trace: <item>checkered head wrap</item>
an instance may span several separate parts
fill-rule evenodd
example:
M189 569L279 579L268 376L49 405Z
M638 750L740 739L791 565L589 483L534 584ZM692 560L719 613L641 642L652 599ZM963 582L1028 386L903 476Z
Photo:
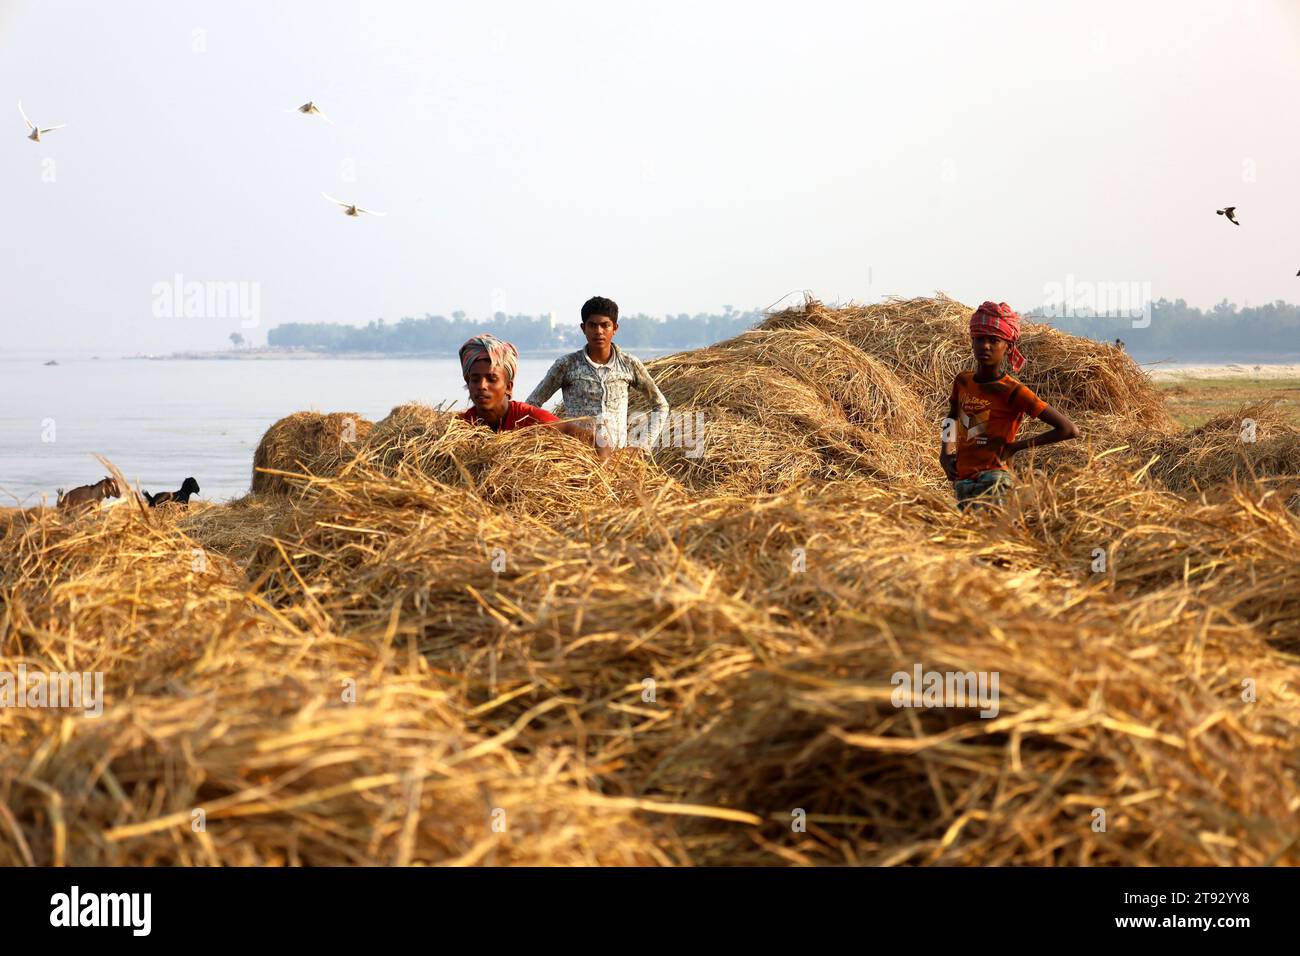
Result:
M970 336L990 336L1005 340L1012 345L1008 353L1008 360L1012 371L1018 372L1025 363L1026 359L1017 346L1021 328L1021 317L1006 303L996 303L986 300L972 315L970 321Z
M505 374L508 384L513 384L518 365L518 352L515 346L488 333L468 339L459 349L459 357L462 365L463 377L467 380L474 362L483 358L489 358L492 369L500 368Z

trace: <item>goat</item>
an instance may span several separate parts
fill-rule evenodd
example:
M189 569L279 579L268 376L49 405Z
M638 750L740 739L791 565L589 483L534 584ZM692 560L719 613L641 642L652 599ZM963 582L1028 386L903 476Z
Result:
M58 489L57 506L62 509L90 506L97 506L106 498L117 498L121 496L120 489L115 479L111 477L106 477L96 483L75 488L65 493L62 489Z
M196 479L188 476L184 481L180 489L174 492L162 492L151 495L146 491L144 495L150 506L155 507L163 503L172 502L187 506L191 495L200 493L200 489Z

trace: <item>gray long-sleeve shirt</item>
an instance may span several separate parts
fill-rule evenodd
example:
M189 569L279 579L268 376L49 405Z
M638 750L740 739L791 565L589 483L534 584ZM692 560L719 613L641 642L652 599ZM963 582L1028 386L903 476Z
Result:
M608 362L601 366L593 362L584 348L557 359L541 382L528 396L526 403L540 407L558 390L562 388L564 413L567 418L590 418L596 426L603 425L615 447L627 445L628 385L641 389L654 406L650 416L646 445L651 447L667 422L669 404L641 362L611 343L612 354Z

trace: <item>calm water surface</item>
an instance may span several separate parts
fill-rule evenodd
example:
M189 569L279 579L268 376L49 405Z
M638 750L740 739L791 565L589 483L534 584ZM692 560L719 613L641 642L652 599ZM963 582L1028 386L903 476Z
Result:
M52 504L56 490L94 482L106 473L93 456L97 453L110 459L132 483L150 491L178 488L185 477L196 476L205 500L222 500L243 495L249 487L254 449L269 424L298 410L354 411L372 420L381 419L396 405L411 401L469 405L456 359L368 359L152 360L60 358L57 366L44 366L42 358L0 358L3 399L0 403L0 505L37 504L45 493ZM514 395L523 400L554 359L522 359Z

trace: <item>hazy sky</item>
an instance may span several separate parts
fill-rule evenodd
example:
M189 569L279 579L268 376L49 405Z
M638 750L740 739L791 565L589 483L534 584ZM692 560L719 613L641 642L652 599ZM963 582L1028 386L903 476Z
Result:
M260 344L268 327L287 320L361 322L434 312L555 312L570 321L589 294L613 296L625 311L656 314L764 306L804 288L829 301L944 292L969 302L1001 298L1025 310L1040 305L1050 282L1148 282L1154 296L1184 297L1196 305L1300 297L1300 119L1300 4L1289 0L1139 2L623 3L0 1L0 171L4 348L70 347L125 351L224 346L238 318L154 316L156 282L257 282L261 325L244 333ZM26 140L17 100L38 125L69 124L36 143ZM389 214L349 220L321 191ZM285 111L312 98L338 125ZM1213 214L1224 204L1238 205L1241 229Z

